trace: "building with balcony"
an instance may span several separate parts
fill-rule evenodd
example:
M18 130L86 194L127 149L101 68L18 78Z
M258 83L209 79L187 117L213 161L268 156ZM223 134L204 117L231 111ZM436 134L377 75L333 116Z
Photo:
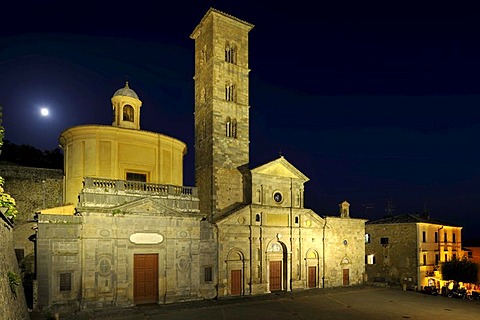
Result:
M461 238L462 227L429 218L427 214L418 215L410 214L404 214L367 222L365 228L365 252L366 272L369 282L382 282L394 285L401 285L405 284L410 288L416 288L420 289L425 286L433 284L440 288L443 284L441 273L441 263L456 258L463 257Z

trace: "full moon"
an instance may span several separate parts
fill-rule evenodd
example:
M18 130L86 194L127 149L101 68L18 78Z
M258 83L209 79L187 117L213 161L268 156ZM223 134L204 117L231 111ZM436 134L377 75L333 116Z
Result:
M44 116L48 116L49 114L49 109L47 108L41 108L40 111L41 115Z

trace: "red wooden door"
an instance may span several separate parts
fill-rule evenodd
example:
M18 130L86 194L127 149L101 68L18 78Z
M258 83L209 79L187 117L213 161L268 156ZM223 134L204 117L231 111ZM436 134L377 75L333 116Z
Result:
M343 285L349 285L349 269L343 269Z
M231 270L231 295L241 295L242 287L241 274L241 270Z
M137 304L156 303L158 300L158 254L134 254L134 302Z
M308 287L311 288L315 288L317 284L316 279L317 268L315 266L311 266L309 267L308 268Z
M282 289L282 261L270 261L270 273L269 278L270 290L271 292L276 291L278 291Z

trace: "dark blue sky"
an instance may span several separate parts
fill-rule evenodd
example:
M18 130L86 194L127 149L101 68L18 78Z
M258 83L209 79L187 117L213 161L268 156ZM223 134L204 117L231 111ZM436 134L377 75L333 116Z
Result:
M257 1L179 1L160 5L141 0L133 2L100 2L29 1L11 4L0 22L0 103L4 108L4 123L6 138L17 144L30 144L42 149L52 149L58 146L58 135L69 126L88 123L111 124L111 95L123 85L126 77L143 102L141 128L162 133L184 140L189 147L185 162L185 184L193 185L193 108L194 42L188 37L210 6L256 25L250 34L250 66L251 168L272 160L281 154L312 180L306 184L306 204L320 214L336 214L338 204L346 198L352 205L352 216L373 219L384 216L386 199L390 199L397 214L419 212L428 207L431 217L464 226L465 237L477 236L480 225L480 212L477 200L480 193L480 152L477 147L480 134L480 118L477 110L480 103L480 23L475 10L459 5L445 7L399 6L344 2L326 5L308 1L287 2ZM51 108L50 118L40 118L38 110L42 104Z

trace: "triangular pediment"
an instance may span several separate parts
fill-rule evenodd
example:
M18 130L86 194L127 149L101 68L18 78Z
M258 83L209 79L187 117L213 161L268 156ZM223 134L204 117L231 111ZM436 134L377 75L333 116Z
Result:
M143 198L112 208L111 207L112 212L122 214L153 214L176 215L181 214L181 212L168 207L164 199L160 198Z
M250 223L250 213L249 208L248 206L244 206L229 212L226 214L222 216L217 217L216 222L220 225L230 225L234 224L243 225L249 225Z
M260 166L251 170L252 174L262 174L280 177L297 179L301 180L306 183L310 179L306 176L296 168L282 156L275 160Z
M236 227L255 225L261 225L265 227L289 227L288 219L289 212L284 211L270 216L268 210L261 210L262 206L254 205L256 206L247 206L233 211L228 215L220 218L215 222L220 228L230 226L238 226ZM325 219L310 209L295 209L293 215L300 217L299 226L303 228L316 229L331 228L325 224ZM261 224L253 222L252 210L255 212L263 212ZM272 224L271 216L276 216L275 222ZM287 217L287 219L277 219L281 216ZM285 224L278 223L284 220Z

